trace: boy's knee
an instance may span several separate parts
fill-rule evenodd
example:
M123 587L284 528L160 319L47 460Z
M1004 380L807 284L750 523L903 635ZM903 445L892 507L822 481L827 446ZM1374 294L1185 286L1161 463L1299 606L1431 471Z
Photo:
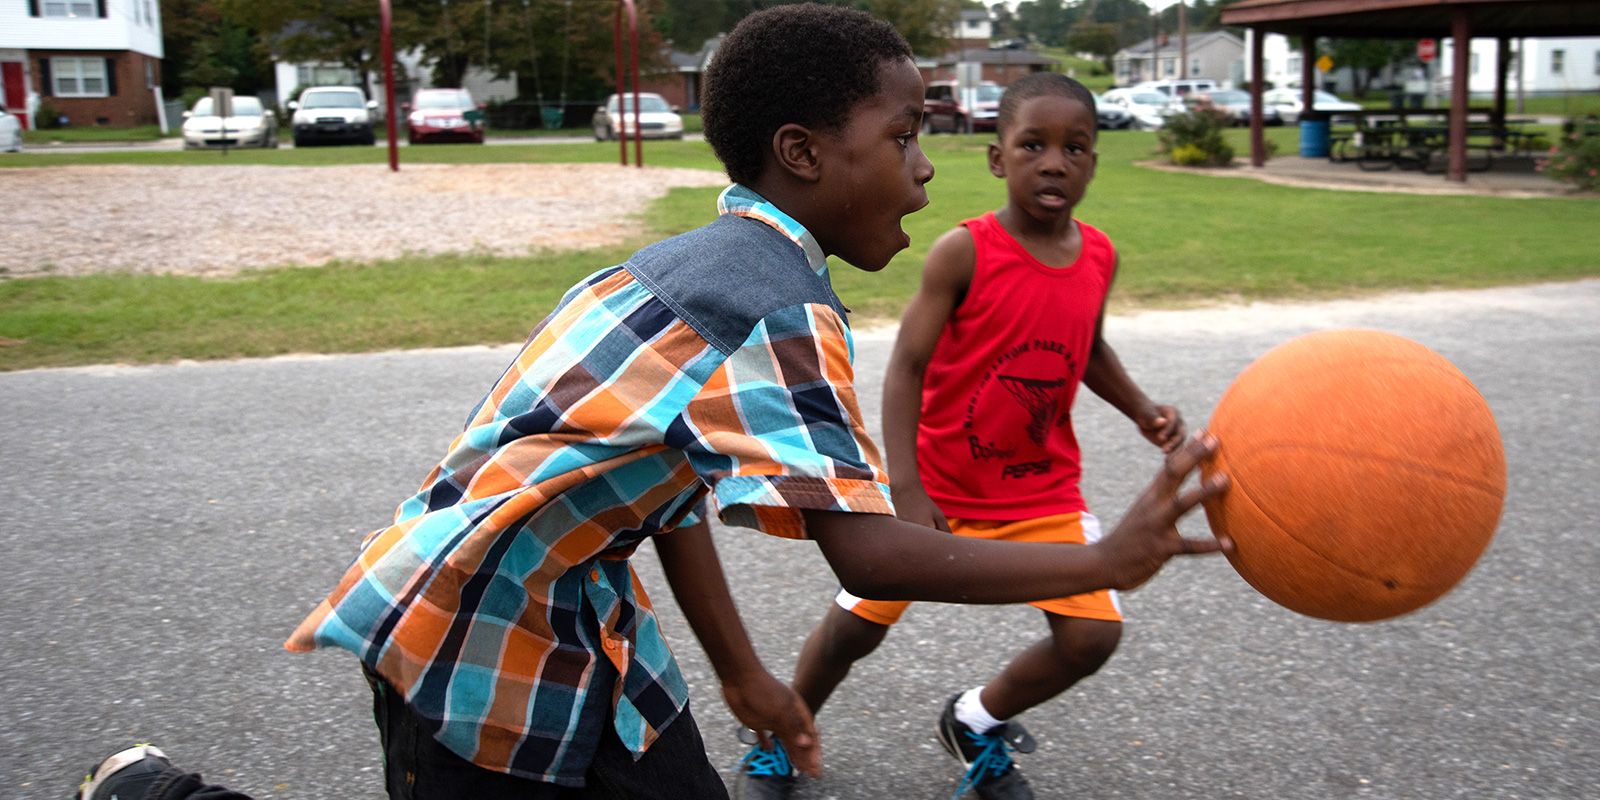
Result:
M1073 618L1053 618L1052 623L1052 638L1057 656L1064 662L1089 672L1096 670L1107 661L1119 645L1122 632L1122 623L1114 621Z
M870 655L885 638L890 626L868 621L838 606L832 606L825 618L821 631L821 642L824 655L831 661L855 661Z

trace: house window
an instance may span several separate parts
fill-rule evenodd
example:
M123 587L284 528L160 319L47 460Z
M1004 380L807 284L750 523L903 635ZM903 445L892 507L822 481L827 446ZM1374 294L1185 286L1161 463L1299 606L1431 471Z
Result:
M1198 76L1201 72L1201 60L1197 57L1192 57L1190 60L1188 75L1191 76Z
M1165 76L1172 77L1176 75L1176 59L1171 58L1162 59L1162 66Z
M53 94L62 97L109 97L105 58L51 58L51 75Z
M146 85L146 89L152 89L156 86L154 70L154 62L148 58L143 61Z
M1554 75L1564 75L1565 49L1554 49L1551 53L1551 73Z
M1302 60L1301 56L1292 56L1288 58L1288 66L1286 71L1292 75L1299 73L1301 70L1302 64Z
M42 15L46 17L98 17L94 0L43 0L41 5Z
M153 28L156 27L157 18L152 0L144 0L145 14L148 25Z
M1479 54L1475 52L1470 54L1470 62L1469 73L1476 76L1479 72Z
M1600 50L1595 51L1594 64L1594 74L1600 77Z

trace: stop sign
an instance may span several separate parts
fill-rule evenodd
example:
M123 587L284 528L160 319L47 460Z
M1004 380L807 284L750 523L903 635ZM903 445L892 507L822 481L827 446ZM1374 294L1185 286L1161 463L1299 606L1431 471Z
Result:
M1416 54L1418 59L1425 63L1430 62L1437 56L1437 42L1433 39L1422 39L1417 42Z

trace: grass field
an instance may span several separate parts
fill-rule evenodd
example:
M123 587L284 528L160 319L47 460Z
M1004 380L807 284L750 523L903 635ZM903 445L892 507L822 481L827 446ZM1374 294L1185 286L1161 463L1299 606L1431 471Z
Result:
M1078 216L1110 233L1123 257L1113 307L1190 305L1263 298L1310 298L1394 290L1483 286L1600 276L1600 253L1593 245L1600 200L1419 196L1309 190L1139 168L1133 163L1151 156L1155 138L1147 133L1111 132L1101 136L1099 173ZM209 359L300 352L341 352L518 341L574 280L602 266L617 263L640 244L701 225L712 217L716 189L685 189L659 200L640 220L636 241L614 248L499 258L464 255L410 258L378 263L266 269L227 279L118 275L0 280L0 369L95 363ZM905 221L914 244L881 273L869 275L836 263L834 281L858 321L895 319L918 282L920 262L935 239L962 219L1000 206L1004 185L984 168L985 137L937 136L922 140L937 168L928 208ZM405 153L410 162L609 162L616 158L615 144L586 143L491 147L444 145ZM26 154L0 158L0 166L39 166L79 163L185 164L216 163L215 153ZM384 164L382 148L322 148L305 151L238 151L228 164ZM647 164L715 169L704 142L648 143ZM1294 148L1295 128L1270 130L1286 153Z

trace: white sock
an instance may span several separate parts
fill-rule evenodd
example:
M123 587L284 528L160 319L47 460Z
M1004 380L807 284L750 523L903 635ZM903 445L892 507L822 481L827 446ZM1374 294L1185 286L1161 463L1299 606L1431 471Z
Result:
M980 698L981 686L969 690L960 696L955 703L955 718L977 733L985 733L1001 725L1005 721L996 719L983 705Z

